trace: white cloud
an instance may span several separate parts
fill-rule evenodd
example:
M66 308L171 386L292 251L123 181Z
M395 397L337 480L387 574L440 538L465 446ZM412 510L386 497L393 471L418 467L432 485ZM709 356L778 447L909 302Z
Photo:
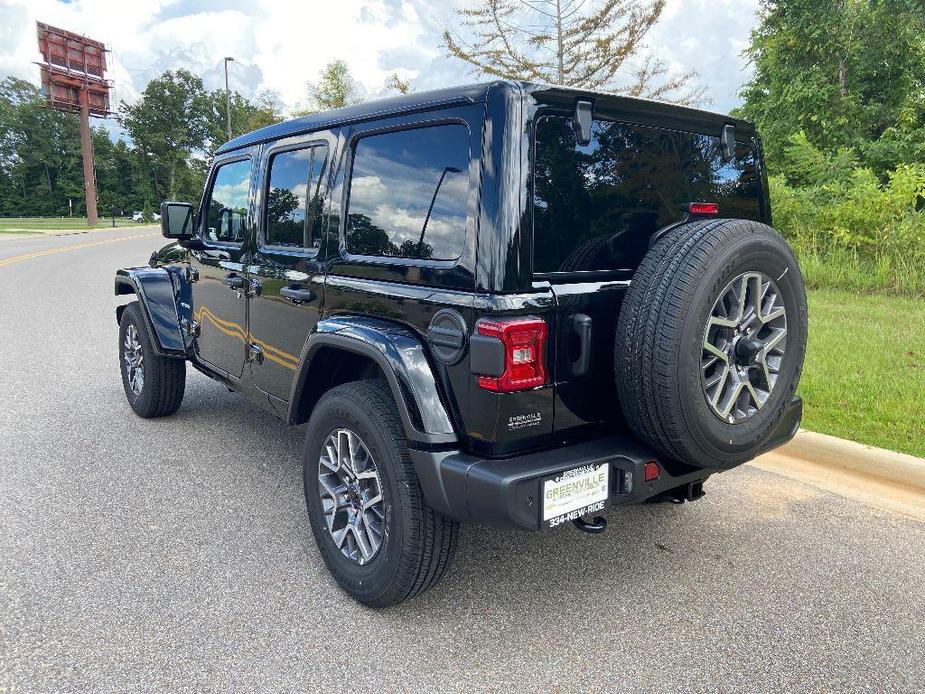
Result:
M393 71L412 79L417 90L471 82L474 78L468 66L444 55L440 34L445 23L456 23L451 10L471 4L458 0L438 4L424 0L339 0L335 2L268 0L259 3L231 0L219 3L206 0L77 0L67 3L56 0L0 0L0 76L11 74L38 82L35 20L46 22L104 41L112 50L109 76L115 81L115 100L134 101L148 80L165 69L184 67L203 78L208 88L220 88L224 82L222 58L228 54L236 59L229 69L232 86L250 97L267 87L279 93L285 106L293 108L304 102L306 82L315 78L322 67L333 59L344 59L365 92L372 97L384 93L384 82ZM736 92L746 75L741 53L755 19L757 0L669 0L662 19L648 38L649 48L678 72L693 68L699 71L717 110L727 110L737 103Z

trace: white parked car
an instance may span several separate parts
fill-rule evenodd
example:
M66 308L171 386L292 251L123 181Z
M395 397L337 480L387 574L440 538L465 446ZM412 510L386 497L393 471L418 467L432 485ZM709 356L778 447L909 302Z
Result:
M131 218L133 222L141 222L144 220L143 213L142 211L135 211Z

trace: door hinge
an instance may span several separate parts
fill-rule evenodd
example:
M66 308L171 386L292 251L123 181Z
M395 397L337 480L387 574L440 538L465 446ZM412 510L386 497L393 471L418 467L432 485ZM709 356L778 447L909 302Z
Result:
M182 328L186 334L194 338L200 337L201 327L198 321L183 318L181 321Z
M256 344L250 343L247 350L247 361L258 364L262 364L264 360L264 352L262 348Z

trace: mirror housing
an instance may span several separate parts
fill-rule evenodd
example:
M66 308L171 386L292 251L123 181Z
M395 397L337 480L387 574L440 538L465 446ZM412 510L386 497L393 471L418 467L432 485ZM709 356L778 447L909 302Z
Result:
M161 220L162 234L165 238L177 240L188 240L194 236L194 210L192 204L181 202L162 202L161 207Z
M573 125L579 145L583 147L589 145L592 137L592 105L590 101L581 100L576 102L573 120Z

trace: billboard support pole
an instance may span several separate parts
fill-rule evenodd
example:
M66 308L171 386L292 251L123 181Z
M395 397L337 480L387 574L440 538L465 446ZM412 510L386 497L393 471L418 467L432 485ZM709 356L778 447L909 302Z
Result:
M89 226L95 226L98 222L96 192L92 143L89 119L89 105L87 89L81 89L80 94L80 131L85 191L87 222Z

